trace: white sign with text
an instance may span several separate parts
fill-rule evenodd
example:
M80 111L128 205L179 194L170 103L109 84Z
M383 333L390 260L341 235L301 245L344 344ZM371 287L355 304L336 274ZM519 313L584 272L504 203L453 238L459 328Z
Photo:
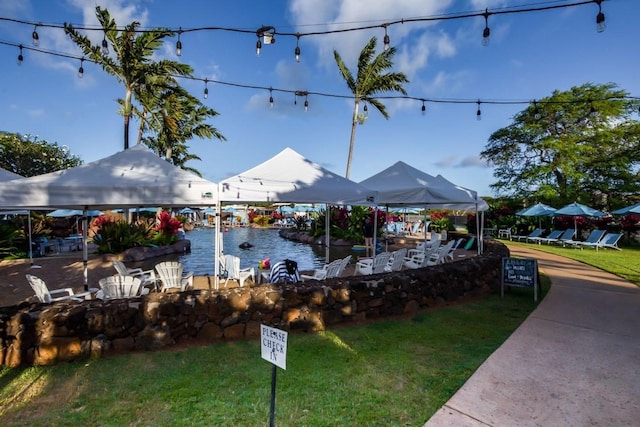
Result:
M264 325L261 325L261 355L263 359L285 370L286 370L286 358L288 334L287 332L279 329Z

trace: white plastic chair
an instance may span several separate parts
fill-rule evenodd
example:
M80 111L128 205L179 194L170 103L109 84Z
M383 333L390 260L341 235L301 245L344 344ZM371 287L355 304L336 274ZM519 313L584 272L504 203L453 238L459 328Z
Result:
M113 299L137 297L149 293L149 289L143 287L141 279L137 277L118 275L114 275L99 280L100 290L98 293L97 298L104 299Z
M234 280L238 281L240 287L244 286L245 281L250 278L254 283L256 282L255 271L254 267L240 268L240 258L236 256L230 255L224 255L224 270L226 273L226 277L225 286L227 286L229 280Z
M157 281L155 273L153 270L143 270L140 268L130 268L126 267L122 261L114 260L113 259L112 263L118 274L122 276L131 276L139 278L142 282L142 286L152 285L155 289L157 285Z
M382 273L389 260L391 256L391 252L381 252L373 258L363 258L357 261L356 266L355 275L366 275Z
M82 301L91 299L91 293L97 291L97 289L95 289L75 294L72 288L64 288L52 290L50 291L44 281L38 277L27 274L26 278L41 303L49 303L66 300ZM53 296L55 295L62 295L60 296Z
M393 272L400 271L404 265L405 257L407 253L407 248L402 248L393 252L387 264L385 265L384 270L386 272Z
M303 281L308 280L324 280L330 278L336 277L342 264L343 259L337 259L319 269L315 269L313 275L300 275L300 279Z
M183 266L180 262L174 261L167 261L156 264L155 268L159 281L161 282L160 291L165 292L170 289L178 289L183 292L187 288L193 288L193 273L191 272L183 273Z

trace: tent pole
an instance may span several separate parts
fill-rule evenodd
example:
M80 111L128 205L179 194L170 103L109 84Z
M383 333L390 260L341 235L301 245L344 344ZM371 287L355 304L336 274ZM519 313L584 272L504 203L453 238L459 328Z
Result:
M82 231L83 237L82 235L83 245L83 276L84 290L87 291L89 290L88 283L88 243L87 234L88 236L87 225L88 221L87 220L88 208L86 205L83 210L83 216L82 225L83 229Z
M29 252L30 264L33 268L33 259L32 238L32 231L31 216L31 212L29 209L28 214L28 236Z
M377 250L377 228L378 208L377 204L375 205L374 206L374 226L373 241L372 246L373 244L372 251L372 258L375 258Z
M389 208L388 204L386 205L385 206L385 214L386 212L385 221L385 226L387 233L387 237L385 240L385 251L388 251L388 247L389 243L388 234L389 230L388 228Z
M327 202L326 206L325 225L325 263L328 264L330 263L330 210L330 206Z
M221 184L218 183L217 193L216 208L215 216L214 233L214 277L215 289L218 290L219 288L220 263L221 237L221 229L220 225L221 219L221 212L220 199L222 188Z

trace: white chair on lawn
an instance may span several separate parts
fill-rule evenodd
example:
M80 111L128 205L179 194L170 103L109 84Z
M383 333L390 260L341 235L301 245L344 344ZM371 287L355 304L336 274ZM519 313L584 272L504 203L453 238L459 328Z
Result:
M143 270L140 268L127 268L122 261L114 260L112 263L118 274L122 276L130 276L137 277L142 281L142 286L151 285L156 289L156 283L157 281L155 273L153 270Z
M180 262L174 261L166 261L157 264L155 267L158 279L161 283L160 291L165 292L170 289L179 289L181 292L188 288L193 288L193 273L191 272L183 273L183 266Z
M52 290L50 291L44 281L38 277L27 274L26 278L41 303L49 303L66 300L80 301L91 299L92 292L96 292L98 290L96 289L75 294L72 288L64 288ZM55 295L61 295L59 296L53 296Z
M357 261L356 266L355 275L366 275L382 273L389 260L391 256L391 252L381 252L373 258L362 258Z
M344 272L349 264L352 258L352 255L348 255L341 260L341 263L339 268L334 277L341 277Z
M149 289L143 287L141 279L137 277L120 275L116 274L99 280L100 290L98 293L97 298L106 300L111 299L129 298L141 296L149 293Z
M255 271L254 267L240 268L240 258L236 256L232 255L224 255L224 269L223 274L226 275L225 288L227 285L229 280L234 280L238 281L240 287L244 286L245 281L250 278L254 283L256 282Z

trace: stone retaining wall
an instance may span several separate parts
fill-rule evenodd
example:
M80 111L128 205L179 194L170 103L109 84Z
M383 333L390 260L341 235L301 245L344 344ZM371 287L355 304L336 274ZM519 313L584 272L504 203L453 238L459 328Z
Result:
M267 285L213 291L199 290L174 294L155 293L139 298L112 301L60 302L49 305L26 303L17 306L0 308L0 360L4 366L46 365L83 358L100 357L116 352L158 350L175 344L194 343L210 343L259 337L260 323L291 331L320 331L341 323L383 318L389 316L414 313L419 309L441 305L466 296L482 295L499 288L501 257L508 256L508 248L498 243L488 242L486 254L479 257L472 257L437 266L388 274L348 277L320 282L311 281L293 285Z

